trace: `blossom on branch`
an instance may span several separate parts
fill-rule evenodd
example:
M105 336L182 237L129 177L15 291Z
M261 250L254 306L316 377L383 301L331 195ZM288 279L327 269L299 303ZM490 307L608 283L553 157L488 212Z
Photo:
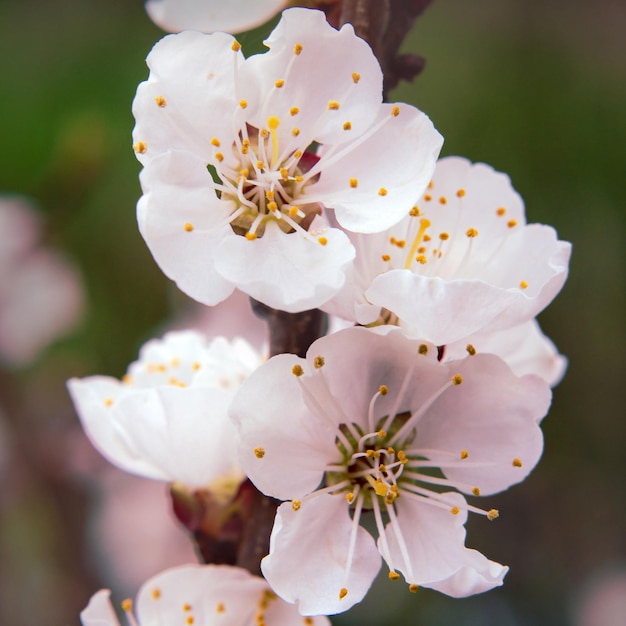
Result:
M233 426L227 416L228 407L241 382L260 364L260 357L243 339L236 339L231 342L219 337L209 343L202 335L191 331L169 332L161 340L151 340L142 347L138 361L131 364L122 380L106 376L96 376L68 381L68 387L84 430L95 447L112 463L129 472L152 479L181 483L192 488L206 487L215 482L239 482L243 477L236 460Z
M427 117L412 106L382 103L382 71L368 44L356 36L350 24L336 31L325 20L322 12L298 8L287 10L266 42L268 52L244 59L237 41L228 35L185 32L163 38L148 55L149 79L140 85L132 108L136 119L134 150L144 168L140 176L143 192L137 211L140 230L160 268L193 298L211 306L225 299L236 287L269 306L293 313L322 305L341 288L355 252L343 230L330 226L328 208L342 227L355 232L377 232L400 221L429 182L442 140Z
M250 376L237 393L230 410L240 435L239 456L243 470L263 493L287 501L279 507L271 537L269 554L262 562L263 573L274 590L287 601L297 603L302 614L329 614L344 611L362 599L379 569L381 557L386 561L391 581L403 575L412 590L422 585L460 598L501 585L507 568L464 546L466 516L471 511L495 520L498 511L481 509L467 502L464 496L492 495L524 479L536 464L542 452L542 436L539 423L548 410L551 396L547 383L537 376L516 377L504 361L493 355L479 354L449 363L438 362L436 346L407 338L400 329L385 327L375 331L357 327L341 331L313 342L305 360L285 353L271 359ZM378 537L377 542L360 523L366 512L373 515Z
M460 157L446 157L438 162L433 179L424 194L397 225L376 235L350 235L358 255L343 289L334 300L323 306L328 312L363 323L396 321L414 336L442 345L465 339L474 334L504 330L529 321L548 305L561 289L567 277L571 244L558 240L553 228L538 224L526 225L522 200L512 187L508 177L481 163L474 164Z
M287 4L287 0L230 0L226 1L218 0L146 0L146 10L152 21L164 30L170 32L179 32L185 30L194 30L207 33L221 31L232 33L237 33L249 30L264 23L277 13Z
M326 617L302 618L292 606L281 601L269 588L264 580L236 567L207 565L186 565L166 570L148 580L140 589L135 603L130 599L124 600L121 605L130 626L146 626L183 624L188 625L228 624L228 626L250 626L254 624L272 626L330 626L330 621ZM111 591L104 589L93 595L87 606L80 614L82 626L121 626L109 598Z

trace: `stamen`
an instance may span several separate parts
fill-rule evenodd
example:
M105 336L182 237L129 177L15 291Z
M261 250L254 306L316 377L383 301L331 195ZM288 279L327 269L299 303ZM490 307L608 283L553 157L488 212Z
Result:
M270 132L272 149L271 156L271 167L274 167L277 161L279 153L279 140L278 136L277 129L280 123L280 119L275 116L270 116L267 120L267 124Z
M427 218L421 218L419 224L419 228L417 233L414 239L410 250L407 256L404 269L410 269L413 259L416 255L418 248L424 237L426 230L430 227L431 223Z

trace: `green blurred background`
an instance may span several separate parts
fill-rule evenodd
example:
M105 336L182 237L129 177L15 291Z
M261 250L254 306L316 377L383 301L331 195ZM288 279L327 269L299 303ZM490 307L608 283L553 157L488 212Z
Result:
M383 579L365 603L333 621L337 624L495 625L510 626L538 624L592 626L579 617L581 603L611 575L626 576L624 365L624 246L626 158L626 3L619 1L541 0L434 0L403 47L427 57L427 68L413 85L402 84L391 97L415 104L427 112L446 139L443 154L459 154L509 173L526 202L528 220L552 224L574 247L570 277L562 293L539 321L570 361L569 373L556 390L552 411L544 424L546 455L526 483L488 501L502 512L497 523L470 520L467 544L512 567L503 588L471 599L453 600L422 589L415 596ZM46 351L35 365L21 371L0 371L0 399L12 456L0 479L0 622L3 626L76 624L89 595L105 584L116 585L98 566L86 523L98 502L97 487L76 470L72 455L81 434L63 384L68 377L100 373L120 376L143 342L188 305L155 266L137 231L135 220L139 167L131 149L131 103L137 84L146 78L145 55L162 34L147 18L141 2L126 0L0 0L0 191L27 195L46 216L46 242L66 251L80 266L88 295L88 310L78 331ZM252 35L247 42L258 45L259 35Z

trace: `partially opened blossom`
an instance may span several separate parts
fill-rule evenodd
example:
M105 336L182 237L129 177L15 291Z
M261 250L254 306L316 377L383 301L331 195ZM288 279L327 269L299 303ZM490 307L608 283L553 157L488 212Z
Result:
M188 32L167 36L148 55L149 79L140 85L132 108L135 116L134 149L144 168L140 177L144 194L137 209L140 230L160 268L193 298L211 306L225 299L236 287L265 304L291 312L317 307L340 290L355 253L344 231L329 225L327 210L332 208L338 223L346 229L361 232L381 231L402 219L429 181L442 140L428 118L412 106L382 103L382 71L369 46L346 24L339 32L329 25L320 10L288 9L266 42L268 52L244 59L237 41L228 35Z
M403 575L413 591L419 584L455 596L466 596L501 585L507 568L464 546L466 516L470 510L494 520L499 513L469 504L463 496L493 495L524 479L542 454L542 437L539 423L550 405L550 387L537 376L516 377L501 358L483 353L448 363L438 362L436 346L408 339L399 328L384 327L377 332L359 327L340 331L312 343L305 360L292 355L277 355L262 366L242 385L230 409L240 435L239 457L244 471L263 493L287 501L279 507L271 538L269 555L262 561L262 571L273 589L286 600L297 603L302 614L343 612L364 597L384 558L392 581ZM366 514L372 515L378 539L374 539L360 523Z
M32 208L21 198L8 197L0 199L0 360L18 368L34 361L43 349L76 326L84 309L84 299L81 281L77 269L57 251L39 246L38 241L41 235L41 224Z
M192 488L203 488L216 481L238 481L243 477L235 459L234 430L226 414L236 389L261 360L245 341L238 339L231 342L219 337L209 343L202 335L191 331L167 333L162 340L151 340L141 348L139 360L129 366L127 375L121 380L106 376L96 376L68 381L68 387L85 432L97 449L114 464L131 473L158 480L181 483Z
M299 625L326 626L330 623L326 617L302 618L296 611L294 607L283 602L271 591L264 580L238 567L206 565L187 565L166 570L146 581L139 591L135 603L130 599L123 600L121 605L130 626L189 625L207 626L211 624L222 624L230 626L294 626ZM110 600L110 590L103 589L94 595L80 615L83 626L121 626Z
M553 228L538 224L526 225L522 200L512 187L508 177L481 163L474 164L460 157L448 157L440 160L427 190L399 224L377 235L352 235L357 252L356 261L342 292L324 308L330 312L366 325L380 319L395 320L417 337L442 345L464 339L473 334L504 330L529 321L548 305L563 286L567 276L571 244L558 240Z
M286 6L288 0L147 0L146 9L151 19L164 30L170 32L179 32L185 30L193 30L209 33L219 31L238 33L251 29L264 23Z

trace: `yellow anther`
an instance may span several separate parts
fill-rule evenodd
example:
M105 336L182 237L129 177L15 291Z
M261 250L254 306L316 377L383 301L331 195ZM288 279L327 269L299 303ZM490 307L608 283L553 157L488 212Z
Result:
M464 449L462 449L460 454L460 458L463 460L467 459L469 457L469 453L468 450Z
M460 511L460 509L456 506L455 506L450 509L450 513L454 515L458 515Z
M419 587L417 584L410 584L409 586L409 590L411 593L415 593L418 591Z
M258 459L262 459L265 455L265 451L263 447L255 447L253 451L255 455Z
M160 599L162 594L160 588L156 587L152 589L151 593L151 597L155 600L156 600Z
M296 137L297 136L300 134L300 129L296 127L294 127L291 132L292 136Z
M330 100L328 103L328 110L337 110L340 108L340 104L339 101L334 100Z
M214 156L215 156L215 158L218 162L222 162L224 159L224 155L220 152L216 152Z
M293 511L297 511L300 510L302 503L300 500L293 500L292 503L292 507Z
M188 603L185 603L182 608L183 611L185 612L189 612L192 610L192 606Z
M441 232L439 235L439 239L443 241L444 241L448 240L450 236L449 233L445 232Z
M283 181L287 181L289 177L289 172L288 168L283 168L285 167L279 169L280 173L280 174Z
M522 289L527 289L528 287L528 282L524 280L523 280L519 283L519 287Z
M505 215L506 213L506 208L502 207L501 207L496 210L496 214L501 217Z
M293 366L292 370L292 374L298 377L302 376L304 373L303 368L298 364L297 364Z
M499 511L495 509L490 509L487 514L487 518L489 521L493 521L499 517Z
M166 99L162 96L160 95L155 97L155 101L158 107L163 108L167 105Z
M146 142L142 141L138 141L132 146L134 151L137 153L142 154L146 153L147 149L147 145Z
M470 238L474 238L474 237L478 236L479 233L478 230L472 227L466 231L466 236Z
M112 406L114 402L112 398L108 397L104 400L104 404L106 407L110 407Z
M237 40L234 40L231 46L231 49L236 52L240 50L242 46L241 45Z
M285 84L285 80L283 79L279 79L274 82L276 88L282 88L284 85Z
M463 377L459 374L452 376L452 383L457 386L463 383Z
M357 188L358 186L358 179L356 178L350 178L349 180L349 184L351 188Z
M516 458L513 459L512 463L513 467L521 468L523 464L522 463L521 459L520 459L516 457Z
M157 371L161 372L161 373L165 372L167 368L166 367L164 364L160 364L156 366Z
M186 619L186 624L190 625L194 624L195 620L193 616L189 615Z
M251 232L247 232L245 235L245 238L249 241L253 241L258 238L257 237L256 233Z
M299 175L298 175L294 177L294 181L297 183L299 183L303 182L304 178L303 176Z
M249 153L249 148L247 145L243 145L241 149L241 154L246 155Z
M375 454L374 450L369 449L366 451L366 455L368 459L373 459L375 455Z
M475 496L480 496L481 492L479 488L477 487L473 487L471 490L472 494Z
M425 234L423 238L424 243L425 242L429 242L431 240L431 236L429 234Z
M394 484L395 485L391 485L391 490L398 498L399 496L399 488L398 486Z
M377 479L374 483L373 486L374 490L377 495L382 497L387 495L389 491L389 489L386 483L384 483L381 479Z
M348 593L348 590L345 588L341 588L339 592L339 598L340 600L346 597Z
M420 216L421 213L419 207L417 206L413 206L409 213L410 216L415 217Z
M432 200L432 196L429 194L424 194L424 200L426 201L430 201Z
M216 147L219 147L221 144L220 140L216 137L213 137L211 140L211 144Z
M267 120L267 125L270 130L273 130L277 128L280 124L280 119L276 116L269 116Z
M313 618L309 617L305 617L304 616L303 621L304 626L313 626L314 623Z
M397 457L400 462L404 463L408 461L406 454L403 450L399 450L397 454Z
M302 151L300 150L296 150L293 154L294 157L298 159L302 156Z
M391 110L391 114L393 117L397 117L400 113L400 109L399 106L395 105L394 105Z
M393 581L397 580L401 577L400 576L397 572L393 571L390 571L388 575L389 579Z
M349 504L353 502L355 498L354 493L350 492L345 495L345 498Z
M323 356L319 355L314 358L314 365L315 369L319 369L323 367L325 364L325 359Z
M427 257L423 254L419 254L421 255L416 256L416 261L421 264L425 264L428 262Z
M447 204L447 198L445 196L441 196L439 199L439 203L443 205Z
M470 356L472 356L476 355L477 352L475 347L471 344L469 344L466 346L466 350Z
M378 195L381 196L386 196L388 192L386 188L382 187L381 187L378 192Z
M385 385L380 385L379 390L380 395L382 396L386 396L388 393L388 387Z
M195 371L199 371L201 368L202 367L200 363L198 362L194 362L192 366L192 369Z
M297 115L300 111L300 109L296 106L294 106L290 108L289 112L291 116L293 116Z
M250 140L246 138L242 140L242 146L247 147L249 147L250 143Z
M216 613L224 613L226 610L224 603L220 602L216 605Z
M265 168L265 164L263 161L259 160L256 163L256 168L259 170L264 170Z
M129 374L125 374L121 379L123 384L129 385L133 383L133 378Z
M297 206L291 206L288 211L289 216L293 218L294 216L295 218L298 214L299 210ZM324 239L326 238L321 237L320 239Z
M460 198L465 196L466 194L466 193L465 189L460 188L462 189L457 190L456 195Z
M387 254L383 254L381 257L384 262L387 262L391 260L391 256Z
M243 109L247 108L248 104L248 103L245 99L241 99L239 103L239 106Z
M403 249L406 245L406 241L404 240L395 240L394 238L394 240L392 243L398 247L398 248Z
M428 184L427 187L429 189L433 189L434 185L434 181L431 180Z
M132 599L128 598L121 602L121 607L123 611L128 613L132 611L133 606L133 602Z
M424 355L428 354L429 349L427 345L425 344L420 344L420 345L418 348L418 352L419 354Z
M274 191L270 189L265 192L265 196L267 200L271 202L272 201L274 200L275 193Z
M383 439L387 436L387 432L384 430L382 429L377 432L377 437L381 439ZM386 473L386 469L384 465L381 465L380 467L380 471L385 471ZM381 395L385 395L387 394L383 394Z
M303 45L299 43L295 43L293 51L295 55L300 55L303 49Z
M346 121L343 125L343 129L346 131L348 131L352 129L352 125L350 121Z
M426 247L424 246L420 246L417 251L420 254L424 254L426 251Z
M326 246L328 242L327 238L325 237L320 237L319 236L318 241L321 245Z
M266 129L261 129L259 132L260 136L264 139L267 139L270 135L269 131Z
M512 219L507 222L507 226L510 228L514 228L517 224L517 221L514 219Z
M269 211L273 211L271 212L277 211L278 207L277 203L272 201L273 202L269 202L267 206Z
M358 83L361 77L360 73L354 72L353 71L352 76L353 81L356 85Z

